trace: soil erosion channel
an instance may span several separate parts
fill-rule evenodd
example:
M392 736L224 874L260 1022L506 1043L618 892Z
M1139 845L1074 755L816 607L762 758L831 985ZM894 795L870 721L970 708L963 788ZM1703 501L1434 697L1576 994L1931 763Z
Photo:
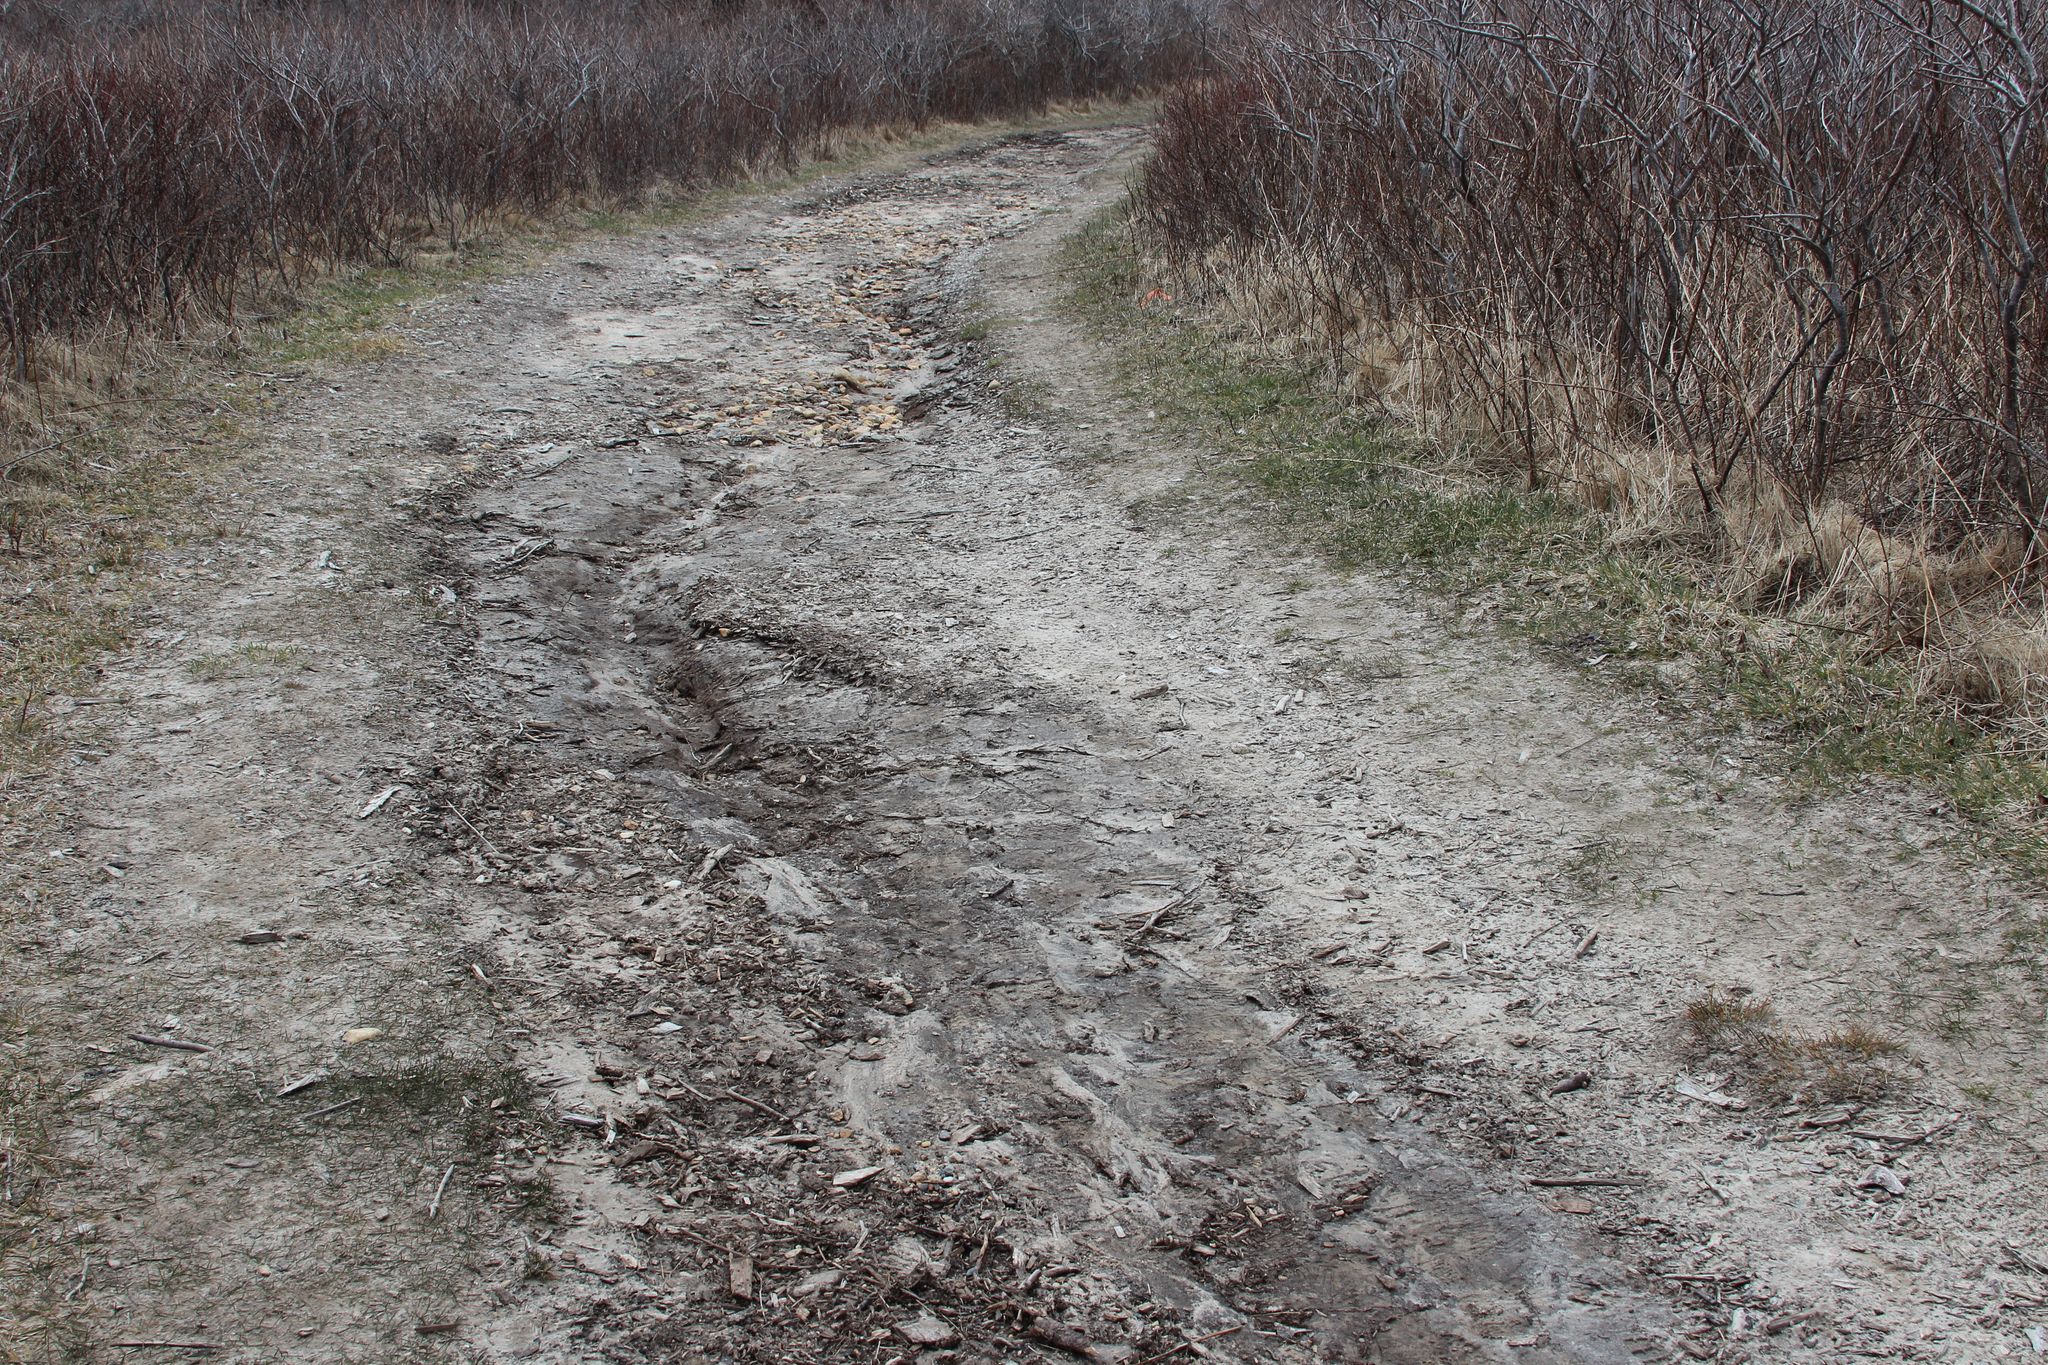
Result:
M286 574L221 632L288 643L311 661L235 738L195 737L175 712L278 686L244 647L237 678L174 664L185 636L165 634L156 691L98 767L110 805L74 861L123 869L93 894L202 964L142 1019L174 1013L219 1051L85 1073L159 1174L200 1167L173 1112L210 1076L247 1160L187 1212L130 1211L89 1283L166 1340L201 1328L255 1358L386 1359L471 1345L495 1358L885 1360L923 1350L1150 1360L1194 1340L1210 1359L1581 1362L1710 1355L1735 1336L1760 1355L1899 1345L1905 1325L1854 1306L1915 1301L1886 1267L1950 1273L1881 1252L1926 1235L1897 1217L1845 1252L1815 1245L1887 1196L1780 1152L1739 1111L1671 1092L1670 1021L1703 983L1776 985L1777 958L1830 968L1831 891L1934 900L1941 870L1886 870L1842 813L1742 819L1726 761L1609 734L1566 676L1443 632L1423 611L1261 543L1246 510L1184 490L1190 460L1109 399L1081 340L1051 315L1053 247L1123 186L1139 137L1119 128L987 140L743 207L711 224L578 249L548 268L418 312L401 360L352 369L331 395L297 399L262 501L347 486L329 510L264 523ZM1668 893L1587 911L1572 889L1591 849L1616 849ZM220 1264L241 1220L270 1224L260 1280ZM1812 914L1787 928L1756 868L1807 879ZM104 1166L122 1139L75 1115L67 1146ZM227 1091L255 1093L288 1121L239 1129ZM311 937L221 948L253 917ZM173 1278L140 1267L226 1227ZM257 847L277 840L326 880L261 865ZM262 821L213 819L255 789L268 763ZM383 1160L395 1115L432 1155ZM1995 1149L1955 1181L2018 1179ZM1037 394L1046 418L1020 417L1007 386Z
M1001 409L946 341L945 258L1022 226L1108 148L1087 135L1007 144L829 195L736 241L672 257L660 291L569 322L584 345L532 356L557 392L587 381L592 349L636 387L659 436L627 451L550 452L544 466L470 497L448 549L478 616L482 676L587 761L666 794L762 893L776 928L830 979L864 996L846 1041L827 1048L806 1016L739 999L768 1050L791 1049L826 1085L788 1107L841 1111L851 1129L914 1153L938 1139L948 1177L1028 1200L1038 1235L1066 1233L1057 1262L1103 1261L1185 1314L1197 1334L1235 1325L1218 1290L1247 1275L1250 1302L1272 1310L1301 1355L1407 1341L1418 1361L1461 1355L1455 1343L1550 1338L1562 1359L1626 1358L1629 1313L1592 1311L1566 1294L1619 1282L1528 1198L1489 1193L1452 1159L1399 1159L1401 1146L1430 1145L1357 1103L1372 1085L1341 1055L1300 1034L1288 987L1231 946L1226 931L1258 901L1238 864L1268 818L1244 809L1264 765L1214 755L1215 730L1188 744L1174 703L1133 695L1203 670L1215 605L1195 572L1156 559L1123 511L1060 469L1074 454Z

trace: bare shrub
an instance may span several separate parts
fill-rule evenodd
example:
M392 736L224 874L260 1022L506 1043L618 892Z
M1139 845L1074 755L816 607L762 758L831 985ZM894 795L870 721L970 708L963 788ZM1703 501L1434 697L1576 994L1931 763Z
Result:
M1253 282L1268 326L1306 337L1380 400L1531 487L1554 487L1720 556L1755 598L1784 608L1826 604L1881 645L1943 646L1955 621L1991 613L2041 614L2048 491L2048 319L2040 255L2048 243L2048 8L2012 0L1786 0L1330 0L1254 14L1219 49L1213 74L1173 95L1140 194L1140 229L1183 289ZM1978 692L2002 705L2023 691L2001 675Z
M841 0L830 3L636 3L632 0L397 0L365 5L326 0L263 7L218 0L134 6L110 0L45 1L0 7L0 360L17 380L37 379L45 339L179 324L192 310L231 317L254 271L294 280L338 262L396 262L424 240L458 245L480 219L585 195L624 196L660 181L690 187L798 158L838 132L1015 114L1071 98L1126 95L1190 70L1206 46L1206 0Z

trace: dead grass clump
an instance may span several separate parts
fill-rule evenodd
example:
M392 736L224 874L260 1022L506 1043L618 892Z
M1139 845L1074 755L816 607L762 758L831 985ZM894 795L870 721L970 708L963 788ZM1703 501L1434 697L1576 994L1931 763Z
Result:
M2048 630L2038 623L2027 625L2006 621L1991 621L1973 635L1940 652L1930 663L1930 676L1937 690L1983 712L2005 715L2040 715L2048 698Z
M1714 1052L1749 1046L1774 1033L1778 1025L1775 1009L1769 1000L1727 996L1710 992L1687 1004L1684 1015L1685 1024L1692 1042Z
M1903 1055L1903 1045L1862 1022L1854 1022L1817 1034L1806 1034L1784 1023L1770 1000L1709 992L1687 1003L1682 1022L1687 1048L1697 1062L1742 1075L1773 1101L1791 1103L1827 1103L1876 1100L1889 1090L1894 1081L1894 1062Z

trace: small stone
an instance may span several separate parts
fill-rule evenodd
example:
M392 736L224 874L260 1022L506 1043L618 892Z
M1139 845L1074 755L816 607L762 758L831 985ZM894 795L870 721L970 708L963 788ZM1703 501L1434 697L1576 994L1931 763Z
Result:
M911 1345L921 1348L936 1349L957 1345L961 1339L960 1334L946 1322L930 1314L896 1324L895 1332Z

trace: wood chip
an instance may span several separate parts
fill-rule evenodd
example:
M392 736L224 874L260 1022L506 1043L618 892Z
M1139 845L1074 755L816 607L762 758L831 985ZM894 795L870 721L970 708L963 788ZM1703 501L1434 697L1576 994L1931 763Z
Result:
M1792 1326L1820 1316L1818 1309L1800 1312L1781 1314L1773 1317L1762 1324L1760 1330L1766 1336L1776 1336Z
M369 800L358 812L357 819L366 819L378 813L403 789L402 785L393 785L385 789Z
M844 1281L844 1272L835 1268L829 1268L811 1273L791 1286L789 1292L791 1296L800 1299L814 1296L834 1290Z
M751 1302L754 1297L755 1266L752 1258L748 1254L734 1252L729 1263L729 1288L733 1297L744 1302Z
M1026 1330L1026 1336L1088 1359L1098 1358L1094 1345L1087 1336L1075 1329L1053 1318L1039 1317L1034 1319Z
M840 1188L853 1188L865 1183L881 1172L883 1168L879 1166L869 1166L839 1172L832 1177L833 1186Z
M288 1084L276 1092L276 1098L283 1098L309 1088L327 1078L328 1072L316 1071L307 1074Z
M1719 1107L1737 1110L1747 1109L1747 1101L1704 1086L1688 1078L1680 1077L1673 1087L1680 1094L1688 1098Z
M728 844L708 853L694 876L694 880L701 882L708 878L724 859L733 852L736 846Z

